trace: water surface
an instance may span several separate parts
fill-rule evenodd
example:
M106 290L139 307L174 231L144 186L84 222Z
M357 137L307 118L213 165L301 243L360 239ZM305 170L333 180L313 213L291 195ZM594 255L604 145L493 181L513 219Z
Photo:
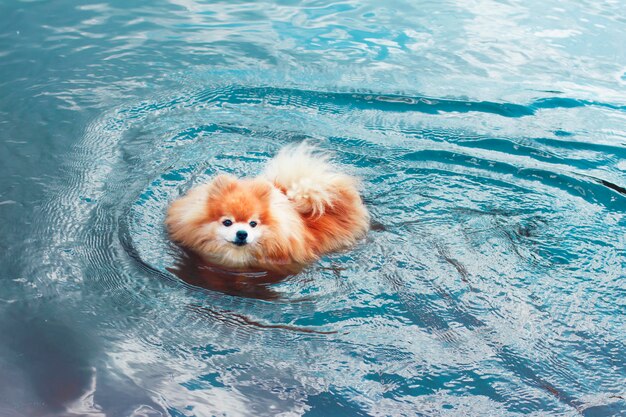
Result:
M625 12L620 2L470 1L455 2L361 1L197 2L188 0L81 2L10 1L0 7L0 416L127 416L294 415L317 416L412 415L626 415L626 87ZM308 139L334 154L337 165L363 179L363 196L374 219L371 233L353 250L328 256L302 273L280 281L254 274L234 284L221 278L219 271L203 270L168 240L162 223L167 204L183 192L219 172L254 176L283 145Z

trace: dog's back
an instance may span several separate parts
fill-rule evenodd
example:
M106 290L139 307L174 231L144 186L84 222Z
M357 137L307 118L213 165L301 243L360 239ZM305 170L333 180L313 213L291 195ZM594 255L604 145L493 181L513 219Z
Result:
M360 198L356 179L341 172L329 162L329 157L305 142L300 144L283 148L275 158L270 161L263 175L286 195L300 214L307 229L307 242L314 252L320 254L340 249L351 245L366 233L369 225L369 215Z

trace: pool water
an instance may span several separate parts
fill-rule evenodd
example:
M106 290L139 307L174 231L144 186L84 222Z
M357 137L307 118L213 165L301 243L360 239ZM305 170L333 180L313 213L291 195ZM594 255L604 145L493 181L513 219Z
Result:
M620 2L502 1L354 1L200 2L192 0L75 2L2 1L0 12L0 416L345 416L626 415L626 10ZM165 209L175 197L219 172L254 176L283 145L308 140L333 153L335 163L363 180L363 197L373 217L371 232L352 250L330 255L298 275L279 280L256 273L237 280L199 265L168 240L163 224Z

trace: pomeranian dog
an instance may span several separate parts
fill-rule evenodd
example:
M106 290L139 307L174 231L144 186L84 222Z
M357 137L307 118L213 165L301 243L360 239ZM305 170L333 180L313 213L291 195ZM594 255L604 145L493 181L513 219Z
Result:
M356 179L341 172L330 164L328 156L306 143L284 147L274 159L270 160L262 174L255 178L239 179L231 175L219 174L211 182L192 189L185 195L172 203L167 212L166 225L172 239L202 257L207 263L238 271L270 271L288 273L298 272L324 254L349 247L366 234L369 226L369 215L359 195Z

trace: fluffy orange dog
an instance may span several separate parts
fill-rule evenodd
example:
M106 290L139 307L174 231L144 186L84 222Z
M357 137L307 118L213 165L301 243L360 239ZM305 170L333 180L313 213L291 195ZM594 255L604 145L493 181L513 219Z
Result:
M368 231L369 216L358 193L356 179L340 172L328 162L328 157L305 143L297 145L283 148L260 176L252 179L238 179L230 175L219 175L211 182L192 189L184 196L172 203L167 214L166 225L173 240L194 251L209 263L237 270L260 270L296 273L323 254L351 246Z

